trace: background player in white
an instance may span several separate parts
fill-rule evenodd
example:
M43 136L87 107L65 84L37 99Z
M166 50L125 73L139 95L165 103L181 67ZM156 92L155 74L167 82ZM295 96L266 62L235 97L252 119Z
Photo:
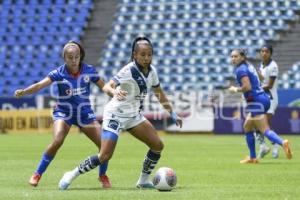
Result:
M277 83L278 71L278 66L277 64L272 58L273 49L271 45L267 44L260 49L261 63L259 69L257 70L258 72L259 77L262 84L262 87L269 96L271 101L271 104L269 109L267 112L267 117L270 125L271 127L271 120L273 116L278 105ZM262 134L257 131L256 134L257 140L260 145L260 149L259 151L258 158L262 158L267 154L270 152L270 147L267 146L265 142L263 134ZM273 148L272 153L273 158L278 158L280 146L277 144L273 144Z
M67 189L73 180L78 176L89 171L99 165L108 161L112 156L121 130L126 130L139 140L147 145L149 149L145 156L141 173L136 186L139 188L153 188L153 183L149 180L149 176L160 158L164 145L153 126L140 112L142 108L144 99L149 89L152 88L161 105L169 112L174 123L181 127L182 121L173 110L169 102L160 85L156 69L151 65L153 53L153 48L149 39L145 37L138 37L133 41L132 49L131 62L122 68L117 75L104 86L104 91L109 94L114 94L113 98L105 107L103 117L103 126L101 150L100 154L89 157L73 170L65 173L59 183L59 189Z
M37 186L43 174L55 156L57 152L62 145L72 125L78 126L81 130L89 139L95 143L100 150L101 145L100 126L91 107L89 98L90 92L90 83L92 82L101 89L102 89L105 83L99 76L94 67L83 63L83 60L85 56L85 51L79 43L71 41L64 45L62 53L65 63L49 73L49 75L37 83L31 85L24 89L19 89L15 91L15 97L21 97L28 94L33 94L57 81L58 91L57 104L53 111L53 118L54 122L53 127L53 140L47 147L36 170L29 180L30 184L35 187ZM110 181L106 175L107 163L104 163L99 169L99 180L105 189L111 187Z

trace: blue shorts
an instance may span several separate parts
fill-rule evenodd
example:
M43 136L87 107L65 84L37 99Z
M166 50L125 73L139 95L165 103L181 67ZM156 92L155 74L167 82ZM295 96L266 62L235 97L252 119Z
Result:
M266 93L262 93L255 97L254 97L253 101L249 102L247 102L246 111L246 112L251 113L251 116L254 117L258 115L265 114L266 114L270 107L270 99Z
M60 119L63 119L69 126L74 125L81 127L91 124L92 122L96 120L96 118L94 112L91 110L83 112L79 114L74 112L74 113L68 111L58 110L54 110L53 113L53 121Z

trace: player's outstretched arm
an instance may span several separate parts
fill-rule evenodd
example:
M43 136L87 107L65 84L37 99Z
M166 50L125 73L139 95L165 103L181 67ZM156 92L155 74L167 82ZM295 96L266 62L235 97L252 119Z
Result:
M156 87L153 87L153 92L154 90L155 95L159 101L162 106L169 112L172 119L177 126L182 127L182 119L178 116L177 115L172 109L172 107L169 101L164 92L161 88L160 86Z
M103 90L104 86L105 86L105 82L101 79L99 79L95 84L104 92L111 97L113 97L113 94L112 93L108 93Z
M245 77L242 77L241 82L242 82L242 86L240 87L230 86L228 89L228 91L233 93L242 92L246 92L251 90L251 86L249 78L247 76L243 76Z
M265 78L262 74L260 69L259 68L255 68L257 72L257 74L259 78L260 81L262 82Z
M32 94L37 92L41 89L48 86L52 83L52 80L48 77L46 77L37 83L33 84L28 87L24 89L19 89L14 92L14 96L18 98L28 94Z
M265 90L269 90L273 88L275 81L277 77L275 76L270 76L269 81L267 84L262 86L263 89Z
M125 99L127 94L127 91L122 90L120 89L116 89L116 84L114 80L110 80L109 82L104 85L103 90L104 92L110 96L116 96L119 101L121 101Z

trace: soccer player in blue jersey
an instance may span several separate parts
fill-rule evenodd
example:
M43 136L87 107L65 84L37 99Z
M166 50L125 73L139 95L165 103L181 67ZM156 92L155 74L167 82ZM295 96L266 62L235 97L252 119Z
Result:
M244 124L244 128L246 139L247 144L250 152L250 156L245 159L240 161L240 163L258 163L256 156L255 144L254 129L258 130L262 133L273 143L281 145L283 148L287 158L290 159L292 158L292 154L288 140L284 140L281 138L272 130L270 128L266 114L270 106L270 98L264 91L260 84L259 78L256 70L251 64L247 62L246 52L242 49L236 49L231 52L231 61L235 68L236 79L239 86L230 86L229 91L234 93L239 92L243 93L244 97L247 102L246 110L249 111Z
M58 90L58 100L53 112L54 128L54 136L53 140L46 149L35 172L30 179L29 182L32 186L36 187L40 181L41 177L55 156L57 152L62 145L72 125L78 126L81 130L100 150L101 144L100 126L96 120L94 113L91 107L89 98L90 92L90 83L92 82L97 85L102 90L105 84L105 83L98 75L94 67L83 63L83 61L85 54L84 50L80 44L71 40L64 46L62 54L65 64L50 72L47 77L36 83L24 89L19 89L15 91L15 97L22 97L22 96L35 93L43 88L50 85L54 82L57 82ZM108 163L104 162L99 169L99 180L104 188L109 188L111 185L106 173Z
M105 107L103 116L102 147L100 154L89 157L73 170L65 173L59 183L59 188L63 190L68 188L72 181L77 177L108 161L112 156L121 130L126 130L139 140L147 145L149 149L145 156L141 173L136 185L139 188L153 188L153 184L149 179L150 174L160 159L164 145L153 126L141 113L144 99L147 94L149 89L152 89L159 101L166 110L170 112L170 115L174 123L181 128L182 122L181 118L176 115L171 106L159 83L158 75L155 68L151 64L153 53L153 48L149 39L145 37L139 37L134 40L132 47L132 51L131 62L125 66L104 86L103 90L109 94L115 94L111 100Z

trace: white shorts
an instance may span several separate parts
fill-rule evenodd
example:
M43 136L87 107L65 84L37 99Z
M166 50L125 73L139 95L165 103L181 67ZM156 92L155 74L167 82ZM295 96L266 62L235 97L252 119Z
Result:
M112 132L118 135L123 130L127 130L132 128L138 125L146 120L146 118L141 114L136 115L138 116L132 117L127 117L129 118L124 117L120 117L115 115L110 112L105 112L104 110L103 117L102 129L105 130Z
M270 103L270 107L267 112L269 114L275 115L274 114L277 108L278 104L278 100L274 99L273 100L272 99Z

